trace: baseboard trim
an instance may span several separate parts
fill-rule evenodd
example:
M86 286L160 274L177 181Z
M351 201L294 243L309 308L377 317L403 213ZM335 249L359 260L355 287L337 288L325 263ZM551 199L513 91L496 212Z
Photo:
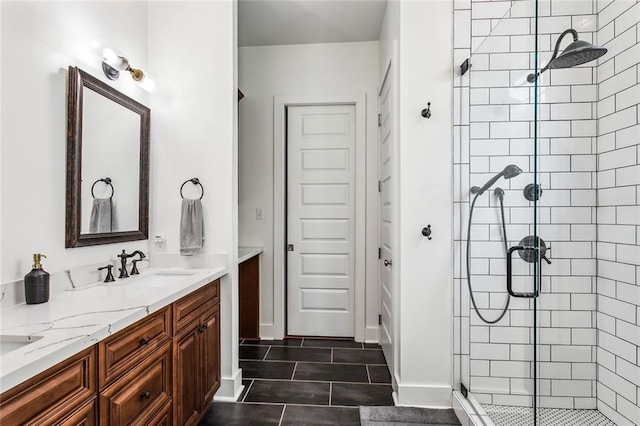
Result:
M222 377L220 383L220 387L214 396L214 401L234 402L237 401L242 392L244 388L242 384L242 370L238 369L235 373L233 377Z
M379 326L374 326L376 327L366 327L365 330L365 340L363 340L367 343L379 343Z
M283 337L278 338L276 335L275 330L275 325L273 324L260 324L260 330L259 335L260 339L265 340L277 340L282 338Z
M452 388L447 386L406 385L398 384L397 390L394 393L394 400L398 406L408 406L439 409L446 408L452 408Z

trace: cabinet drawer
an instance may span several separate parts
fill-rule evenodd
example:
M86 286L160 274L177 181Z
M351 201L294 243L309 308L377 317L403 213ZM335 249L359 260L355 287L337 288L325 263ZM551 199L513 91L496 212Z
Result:
M95 347L91 347L8 391L0 396L0 425L11 425L51 424L58 421L80 404L94 396L96 391L95 365L96 367Z
M148 424L150 419L155 416L171 399L171 389L170 376L171 372L170 345L168 341L164 346L152 354L138 366L128 372L100 394L100 424L109 425Z
M220 279L211 283L175 302L174 307L174 334L177 334L183 328L199 318L203 312L210 310L218 303L219 287Z
M75 410L59 423L60 426L93 426L97 425L97 400L98 399L94 398L79 408Z
M170 329L171 323L170 306L132 325L99 343L99 388L103 389L119 376L137 364L148 355L170 339L171 333Z
M172 403L170 402L155 416L149 421L148 426L171 426L172 414Z

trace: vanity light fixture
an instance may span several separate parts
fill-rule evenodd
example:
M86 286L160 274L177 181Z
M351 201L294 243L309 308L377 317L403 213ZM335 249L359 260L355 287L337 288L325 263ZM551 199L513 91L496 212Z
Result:
M126 57L118 53L112 48L107 40L102 38L97 38L92 41L92 47L102 59L102 69L106 77L111 80L118 80L121 71L128 71L134 81L139 82L142 88L148 91L152 90L154 86L153 80L141 69L132 67Z

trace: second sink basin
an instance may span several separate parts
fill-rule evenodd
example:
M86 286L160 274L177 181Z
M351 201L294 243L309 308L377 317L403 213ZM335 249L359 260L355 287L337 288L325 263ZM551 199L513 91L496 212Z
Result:
M43 337L41 336L15 335L0 335L0 357L17 349L21 348L34 342L41 339Z

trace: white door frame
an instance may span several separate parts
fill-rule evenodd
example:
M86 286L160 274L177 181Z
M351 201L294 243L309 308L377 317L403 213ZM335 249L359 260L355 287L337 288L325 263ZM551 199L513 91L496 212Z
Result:
M363 342L365 338L365 275L366 191L366 94L362 93L329 95L325 94L309 95L275 96L274 101L274 210L273 218L274 240L273 258L274 262L274 337L278 339L284 338L286 302L285 284L286 274L285 266L286 202L286 127L286 107L291 106L341 105L354 105L356 126L355 155L355 185L356 195L354 224L355 222L355 251L354 255L355 267L355 323L354 340Z

